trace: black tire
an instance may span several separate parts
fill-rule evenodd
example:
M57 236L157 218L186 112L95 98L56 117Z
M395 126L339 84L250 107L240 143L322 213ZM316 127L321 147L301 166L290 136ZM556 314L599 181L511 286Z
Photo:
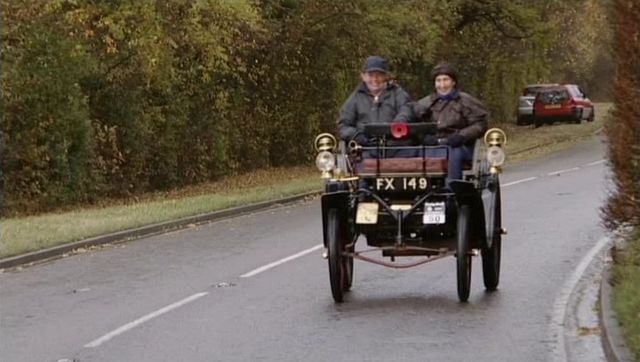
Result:
M353 279L354 262L353 257L349 256L343 256L344 271L343 290L345 292L349 291L352 287ZM354 247L350 247L348 252L354 252Z
M577 109L573 112L575 113L573 122L576 124L580 124L582 120L583 113L583 109Z
M592 108L591 112L587 120L587 122L593 122L595 119L595 109Z
M470 291L471 275L471 265L472 263L470 251L471 225L470 209L468 205L463 205L458 209L457 232L457 249L456 253L457 265L457 291L460 302L466 302L468 299Z
M492 232L488 233L487 237L492 239L487 241L487 245L482 249L483 278L485 287L488 291L494 291L498 288L500 273L502 224L501 223L501 203L500 188L498 183L495 196L492 200L493 204L489 209L493 211L487 217L487 227L492 227Z
M345 275L343 257L342 253L343 245L340 229L339 215L337 209L332 209L328 211L326 227L327 228L326 233L327 237L329 274L332 295L336 303L343 303L343 293L345 289L345 281L349 278Z
M537 118L535 118L534 121L534 128L538 128L542 126L543 125L543 121L541 119Z

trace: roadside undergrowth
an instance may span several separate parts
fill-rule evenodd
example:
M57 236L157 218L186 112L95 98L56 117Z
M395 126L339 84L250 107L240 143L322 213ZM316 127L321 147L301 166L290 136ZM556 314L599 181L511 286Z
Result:
M323 187L318 171L311 165L251 171L241 175L227 177L217 182L206 183L166 192L149 193L133 199L102 200L99 204L69 209L61 209L54 212L37 215L18 215L3 219L0 225L0 258L11 256L108 233L204 213L241 205L259 202L319 190ZM507 164L547 154L568 147L577 142L591 137L602 125L610 104L596 104L596 121L590 123L574 124L560 124L538 128L520 127L510 124L496 124L507 132L509 140L506 146Z
M640 361L640 229L637 229L634 235L628 241L623 251L617 254L613 269L613 279L614 283L613 294L613 307L622 329L626 344L634 355L636 361Z

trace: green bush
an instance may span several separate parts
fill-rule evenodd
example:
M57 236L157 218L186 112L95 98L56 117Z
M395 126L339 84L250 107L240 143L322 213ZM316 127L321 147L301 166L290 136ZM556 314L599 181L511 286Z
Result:
M55 20L43 16L38 22L30 24L17 17L10 19L5 18L2 37L2 88L3 120L0 126L2 149L2 186L4 193L5 209L15 209L46 208L83 201L92 181L89 167L93 142L87 99L80 86L81 79L91 71L92 60L61 32L53 31Z
M496 123L512 119L520 89L526 83L554 80L554 73L588 82L590 68L598 61L601 68L607 62L595 56L600 46L577 48L586 39L602 41L602 4L595 0L584 0L590 22L572 27L584 16L562 1L524 3L510 0L483 2L457 0L448 2L365 0L344 1L332 0L140 1L2 0L2 95L4 120L0 129L2 140L2 183L5 201L4 213L36 212L114 197L134 198L145 192L178 188L256 169L308 163L314 157L311 144L316 133L336 130L337 110L358 83L363 58L374 53L389 58L396 80L417 99L432 91L429 69L441 59L457 63L463 88L485 100Z

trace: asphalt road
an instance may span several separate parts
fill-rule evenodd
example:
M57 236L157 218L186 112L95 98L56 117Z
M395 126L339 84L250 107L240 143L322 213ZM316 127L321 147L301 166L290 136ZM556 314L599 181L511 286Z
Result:
M572 342L562 324L567 313L568 289L573 286L572 277L603 238L598 209L605 198L606 166L604 162L605 146L595 139L553 156L507 167L503 176L503 223L510 233L504 238L501 283L497 292L487 293L483 289L480 259L474 257L474 272L469 303L457 301L454 257L406 270L394 270L356 261L354 286L343 305L334 304L330 291L326 259L321 259L321 232L319 200L301 203L118 245L0 275L0 360L5 361L423 361L537 361L564 360ZM602 360L602 351L590 346L586 351L592 360Z

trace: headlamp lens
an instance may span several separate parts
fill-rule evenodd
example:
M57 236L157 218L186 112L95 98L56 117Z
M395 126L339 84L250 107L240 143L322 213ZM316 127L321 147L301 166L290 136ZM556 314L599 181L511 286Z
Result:
M501 166L505 161L505 154L501 147L496 146L492 146L487 149L487 160L491 166Z
M317 155L316 160L316 165L320 171L324 172L331 171L335 168L335 159L334 154L328 151L322 151Z

